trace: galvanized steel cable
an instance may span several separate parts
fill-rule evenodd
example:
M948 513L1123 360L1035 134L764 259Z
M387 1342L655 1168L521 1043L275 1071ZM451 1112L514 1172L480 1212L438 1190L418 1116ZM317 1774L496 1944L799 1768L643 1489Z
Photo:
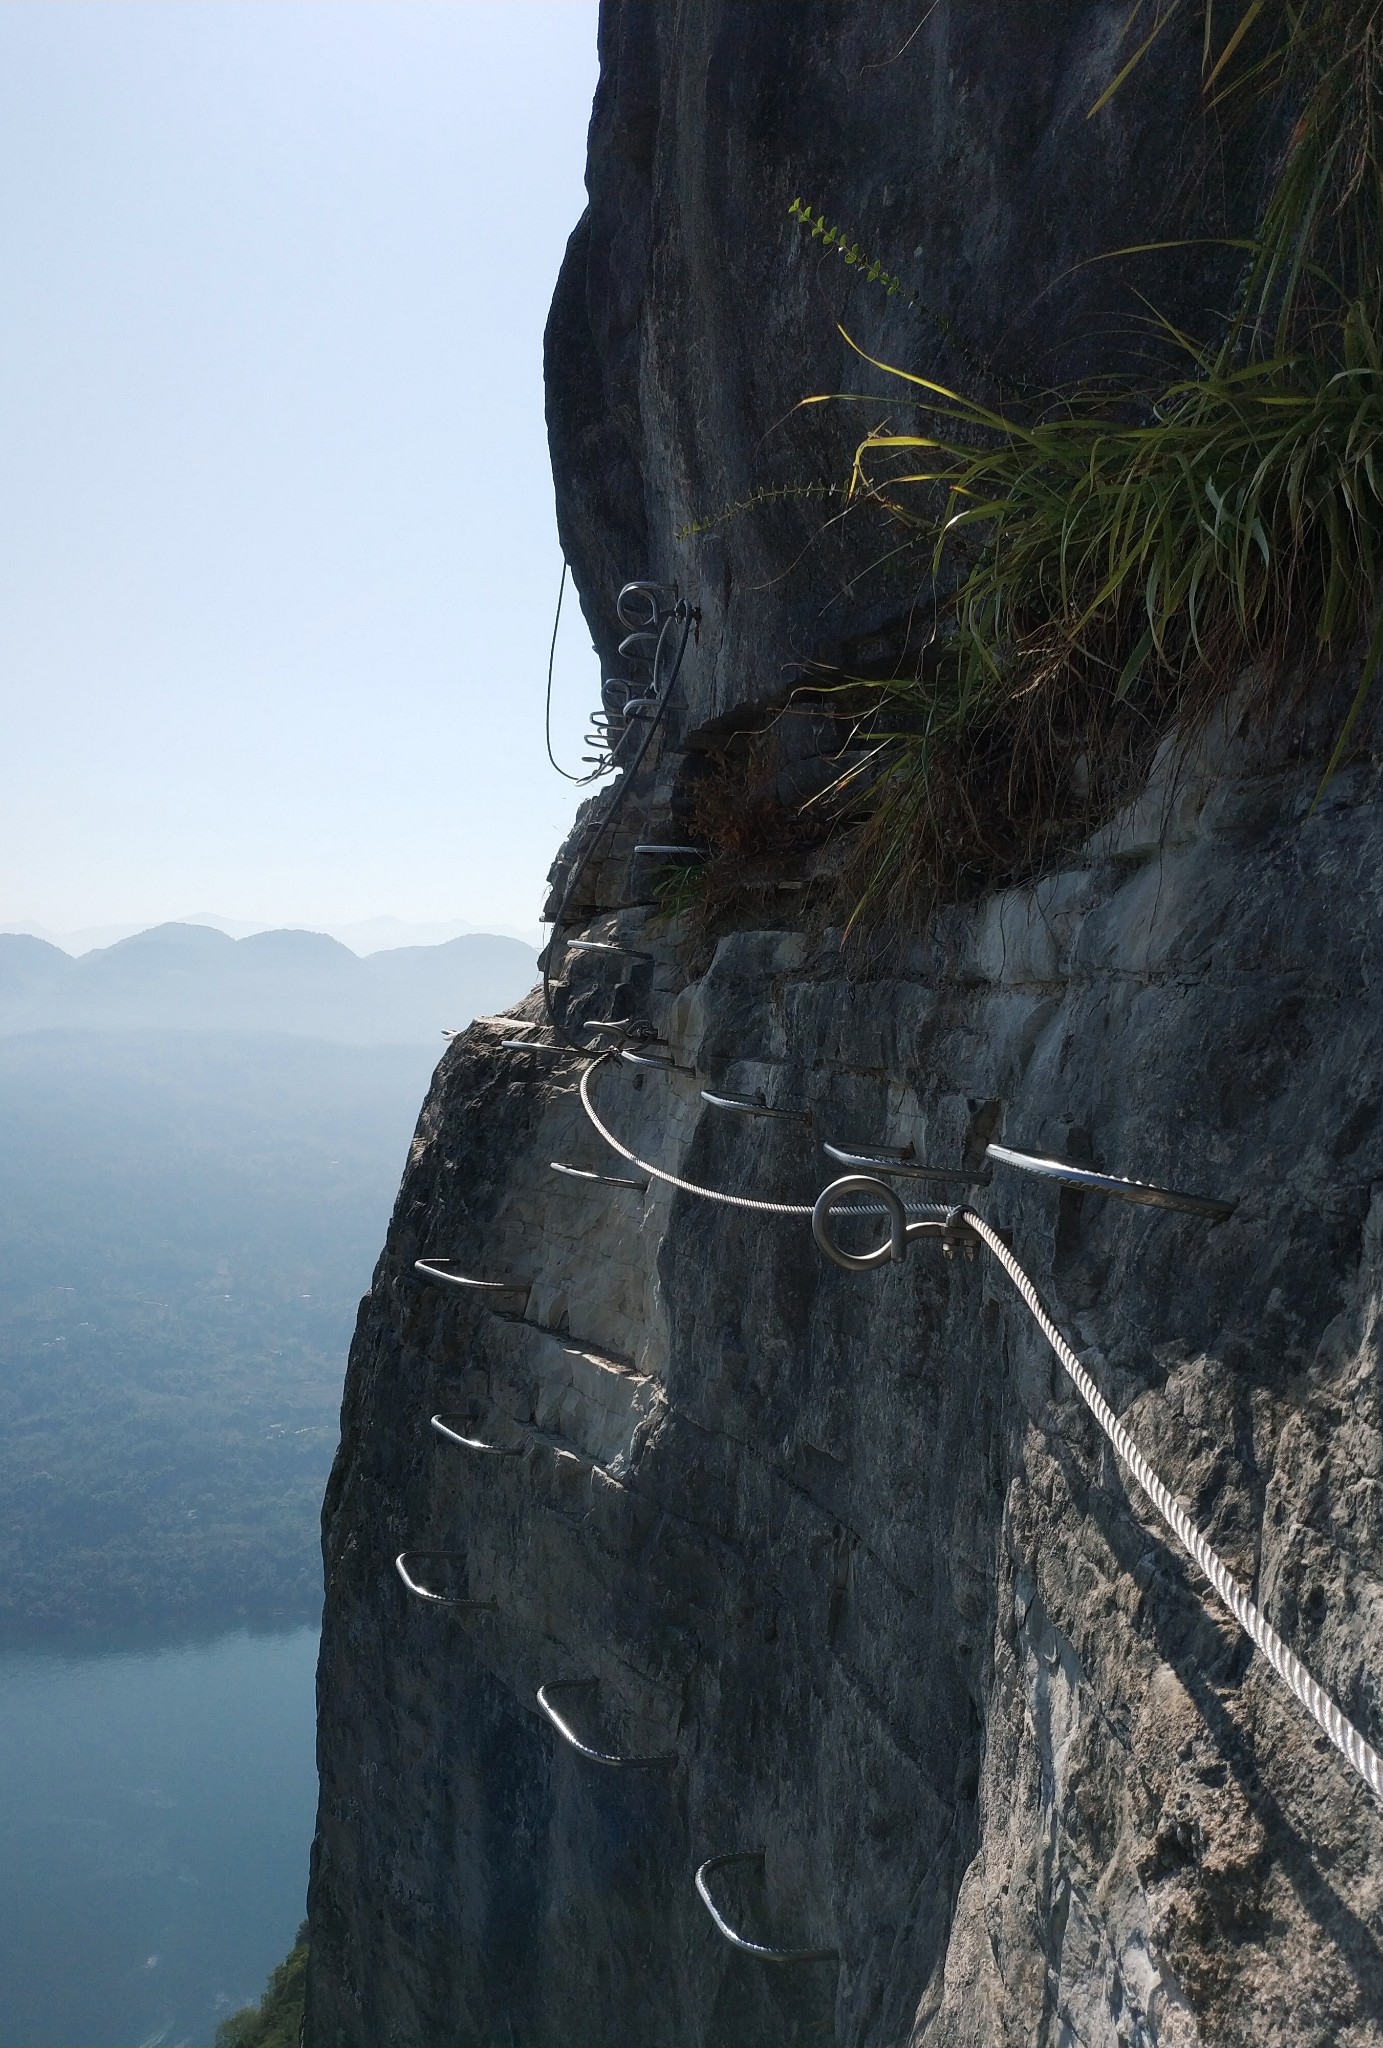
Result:
M1207 1578L1227 1608L1308 1713L1379 1799L1383 1799L1383 1757L1371 1746L1277 1632L1155 1472L1045 1308L1033 1282L1000 1235L968 1208L962 1219L1000 1263L1106 1437L1169 1528Z
M1033 1281L1000 1234L969 1208L906 1205L909 1213L935 1216L971 1230L1002 1267L1112 1447L1173 1534L1204 1575L1232 1615L1306 1711L1379 1799L1383 1798L1383 1760L1270 1623L1180 1503L1160 1479L1047 1310ZM621 1143L601 1120L590 1099L589 1082L599 1059L582 1071L579 1087L581 1103L593 1127L612 1150L652 1177L688 1193L734 1208L787 1217L813 1217L816 1205L778 1203L708 1188L654 1166Z
M624 800L660 726L682 668L692 630L700 614L683 599L664 619L652 666L653 687L656 692L662 646L675 622L681 624L683 629L674 664L634 758L623 768L622 781L615 787L610 802L566 878L550 938L542 954L543 966L542 991L545 1016L560 1041L579 1051L586 1050L555 1017L552 1001L551 964L563 930L565 917L577 887L595 851L618 816Z
M706 1187L671 1173L643 1159L619 1141L603 1122L591 1102L588 1084L596 1066L602 1063L603 1054L582 1071L579 1084L580 1099L590 1122L606 1144L620 1156L654 1178L683 1191L720 1204L755 1212L810 1220L816 1205L774 1202ZM951 1209L935 1205L918 1206L907 1205L910 1214L944 1218L952 1213ZM841 1212L847 1214L879 1213L875 1208L856 1205Z
M607 772L603 767L588 775L579 775L565 769L556 759L552 744L551 712L555 657L563 599L570 566L564 556L548 657L545 702L545 744L549 762L556 772L568 781L578 786L585 786Z

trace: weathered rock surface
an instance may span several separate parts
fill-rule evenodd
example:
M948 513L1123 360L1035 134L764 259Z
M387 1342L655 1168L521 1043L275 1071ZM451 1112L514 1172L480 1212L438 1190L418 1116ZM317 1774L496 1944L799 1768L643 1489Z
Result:
M477 1026L447 1054L428 1104L351 1363L342 1451L327 1508L328 1611L322 1663L322 1815L313 1890L314 2047L776 2043L1373 2043L1383 2040L1383 1813L1239 1635L1139 1501L1000 1274L924 1247L879 1276L846 1276L818 1257L806 1222L719 1207L654 1182L644 1193L556 1176L550 1159L638 1177L594 1138L573 1085ZM792 932L738 933L686 987L669 933L638 932L656 957L634 977L683 1073L604 1066L593 1084L600 1114L639 1156L707 1184L809 1202L823 1180L820 1139L893 1143L959 1165L990 1136L1237 1200L1220 1227L1000 1173L975 1200L1003 1227L1162 1474L1366 1733L1383 1734L1383 1426L1374 1320L1383 1279L1380 796L1346 781L1306 825L1307 772L1222 773L1159 807L1171 840L1159 851L1138 812L1070 870L946 918L892 980L854 984ZM724 1894L767 1938L838 1946L842 1963L775 1968L736 1955L715 1933L690 1884L703 1856L765 1848L766 1896ZM567 1697L597 1745L677 1753L675 1766L615 1773L567 1750L535 1711L540 1682L599 1676L600 1695ZM475 1619L409 1600L390 1569L400 1548L456 1550L464 1590L499 1606ZM499 1315L419 1283L411 1261L430 1250L526 1288ZM811 1109L813 1125L745 1120L707 1106L702 1084ZM428 1434L428 1415L471 1404L469 1434L522 1452L489 1458Z
M1192 333L1206 333L1231 295L1238 258L1212 241L1250 229L1263 191L1262 116L1245 107L1207 114L1202 96L1200 9L1187 7L1149 52L1138 81L1092 120L1089 110L1129 53L1127 0L877 0L854 6L819 0L603 0L600 79L590 130L589 207L572 238L551 311L547 352L548 414L560 533L596 643L611 670L620 636L612 598L627 576L678 579L703 612L699 651L675 718L678 733L782 691L806 661L838 660L865 672L896 659L898 626L918 609L917 565L898 562L896 528L818 496L769 497L747 514L720 516L758 493L845 485L856 443L883 418L906 426L908 386L867 362L868 356L993 400L1149 360L1147 302ZM808 203L901 282L893 296L788 216L794 198ZM876 403L800 406L803 398L832 392L877 393ZM1162 240L1178 247L1111 261L1110 252Z
M1075 2048L1378 2048L1383 2042L1383 1811L1249 1647L1140 1500L999 1270L923 1243L877 1275L847 1276L817 1254L808 1221L553 1173L551 1161L641 1181L592 1131L569 1064L499 1048L500 1030L473 1027L438 1068L353 1352L330 1496L307 2048ZM1383 1741L1383 1402L1375 1327L1383 1275L1382 793L1372 767L1352 768L1308 819L1319 750L1256 747L1224 727L1055 872L940 916L882 971L852 979L836 941L779 924L725 936L707 965L678 926L633 905L623 858L596 864L583 906L591 936L620 935L644 958L569 953L553 964L566 1014L647 1018L678 1070L604 1063L590 1083L598 1113L633 1153L693 1182L808 1205L832 1173L820 1142L911 1145L933 1163L977 1168L990 1138L1235 1200L1228 1223L1135 1207L1000 1169L970 1199L1004 1231L1155 1466L1365 1734ZM553 312L552 421L561 518L589 618L611 649L613 586L633 572L675 575L703 609L669 741L622 827L656 833L689 740L780 690L801 657L857 648L897 617L897 591L861 589L827 611L854 540L813 576L783 573L821 516L789 501L693 545L677 525L758 482L749 451L791 401L845 379L813 308L840 277L779 219L797 189L864 240L894 218L923 285L1001 371L1078 361L1112 306L1095 271L1039 302L1041 283L1153 221L1181 178L1197 202L1194 50L1168 36L1151 96L1084 121L1116 61L1117 5L738 6L606 4L591 197ZM703 1858L760 1849L765 1860L715 1879L728 1918L764 1942L838 1949L840 1961L773 1966L736 1952L716 1932L691 1883ZM582 1759L538 1713L540 1684L587 1678L562 1709L592 1747L674 1760L619 1771ZM475 1614L410 1598L391 1568L400 1550L439 1551L426 1583L495 1607ZM413 1261L431 1251L515 1290L476 1301L420 1281ZM707 1104L704 1087L811 1113L805 1121L746 1119ZM797 452L838 477L848 433L818 424ZM428 1430L436 1412L497 1453L469 1449ZM930 340L919 324L885 351L916 364ZM1188 269L1163 281L1201 305L1210 286Z

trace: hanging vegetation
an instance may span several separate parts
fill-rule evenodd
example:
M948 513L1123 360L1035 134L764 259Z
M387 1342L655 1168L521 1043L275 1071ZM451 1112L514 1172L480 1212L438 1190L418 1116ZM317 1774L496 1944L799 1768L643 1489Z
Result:
M1343 759L1383 651L1377 568L1383 532L1383 158L1379 121L1383 0L1323 0L1275 9L1276 33L1266 33L1263 0L1226 10L1204 0L1206 92L1286 94L1296 116L1224 334L1210 344L1155 322L1181 371L1157 391L1068 391L1026 417L994 410L917 374L878 363L904 386L921 414L913 431L869 433L856 452L851 498L878 502L915 535L940 595L937 635L919 677L869 687L883 764L855 873L861 914L944 872L964 884L1022 870L1093 785L1117 790L1120 764L1146 757L1148 741L1203 712L1253 665L1364 650L1358 686L1325 773ZM1143 55L1192 0L1158 0L1130 18L1133 52L1095 109L1134 80Z

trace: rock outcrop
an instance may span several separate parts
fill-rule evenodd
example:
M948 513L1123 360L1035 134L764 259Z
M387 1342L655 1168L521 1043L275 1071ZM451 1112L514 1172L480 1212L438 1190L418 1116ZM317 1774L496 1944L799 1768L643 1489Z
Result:
M474 1026L438 1068L353 1352L329 1499L307 2048L1022 2048L1383 2044L1383 1810L1272 1676L1141 1501L999 1270L924 1242L878 1274L847 1275L820 1257L807 1218L722 1206L647 1175L600 1142L577 1092L582 1063L501 1048L499 1029ZM1374 1321L1383 1280L1382 790L1365 758L1309 814L1321 753L1311 720L1264 737L1227 714L1189 751L1163 750L1141 799L1031 882L940 913L866 977L847 973L837 937L778 910L700 950L681 921L654 912L625 857L593 864L582 929L632 953L554 952L559 1011L647 1020L672 1067L604 1061L586 1082L599 1117L634 1155L690 1182L806 1207L833 1172L820 1144L888 1145L978 1175L991 1139L1233 1200L1227 1223L1137 1207L1000 1168L965 1194L1006 1234L1151 1461L1366 1736L1383 1739L1383 1403ZM1168 36L1153 94L1094 124L1085 111L1116 65L1123 5L738 6L605 6L588 218L574 239L550 330L554 459L565 538L592 626L613 647L612 588L633 572L674 578L702 611L675 717L624 823L657 834L699 737L778 697L795 663L897 641L899 591L854 588L850 535L790 573L821 512L789 499L680 543L678 528L759 483L750 456L790 400L843 381L834 344L806 341L823 261L780 218L797 188L874 243L891 237L992 376L1077 364L1108 326L1103 278L1040 292L1069 263L1146 230L1174 185L1202 203L1195 53ZM730 1947L692 1888L701 1861L762 1851L713 1878L725 1916L759 1941L839 1955L776 1965ZM538 1712L538 1686L570 1680L559 1710L590 1748L654 1760L619 1770L583 1758ZM508 1289L475 1299L419 1279L427 1253ZM416 1575L471 1608L412 1598L392 1569L398 1552L435 1552ZM849 434L833 422L793 446L837 478ZM934 338L913 306L889 353L915 363ZM708 1103L703 1088L798 1113L753 1119ZM1208 273L1185 267L1163 282L1203 305Z

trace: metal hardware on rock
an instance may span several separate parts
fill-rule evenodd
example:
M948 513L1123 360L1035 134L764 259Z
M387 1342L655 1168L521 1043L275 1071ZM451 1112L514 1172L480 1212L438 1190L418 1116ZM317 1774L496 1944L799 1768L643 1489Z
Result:
M540 1710L562 1738L583 1757L590 1761L612 1768L645 1768L671 1764L677 1760L675 1751L663 1752L640 1756L626 1756L598 1750L579 1737L569 1723L553 1704L551 1695L563 1692L591 1691L599 1688L600 1680L593 1678L558 1681L549 1681L537 1689L536 1697Z

